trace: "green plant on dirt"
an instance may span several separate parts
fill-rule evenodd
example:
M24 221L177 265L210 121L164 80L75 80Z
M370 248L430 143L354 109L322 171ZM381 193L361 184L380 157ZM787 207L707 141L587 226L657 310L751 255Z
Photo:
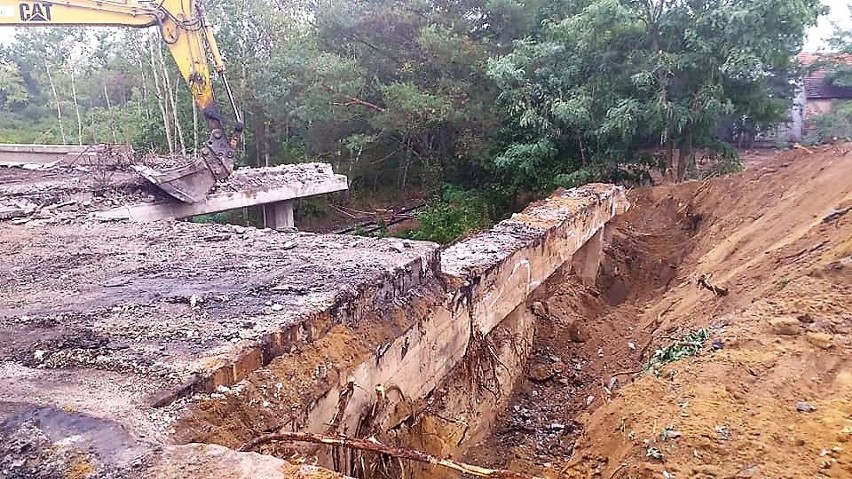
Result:
M823 114L815 116L812 120L813 124L802 141L807 145L816 145L830 143L837 141L847 141L852 140L852 102L834 102L829 111Z
M655 375L659 375L659 369L666 364L677 361L684 358L696 355L703 348L705 343L710 336L709 329L703 328L687 334L680 339L674 342L665 348L657 349L649 361L646 369L653 371Z
M681 433L675 429L673 425L668 425L660 432L659 437L661 441L666 441L670 440L675 439L681 436Z
M707 179L720 176L737 173L743 171L744 166L737 152L732 146L722 142L719 142L715 149L709 150L708 159L712 166L702 175L702 179Z
M776 284L779 290L783 289L791 282L790 278L785 276L778 280Z
M405 233L409 239L431 241L443 244L447 244L471 232L487 228L494 224L498 219L507 200L499 191L491 190L462 190L447 184L441 196L432 200L421 210L415 214L420 226Z
M384 218L380 218L377 222L378 229L374 235L378 237L383 238L388 235L388 225Z
M297 206L299 217L306 218L308 217L315 218L325 217L328 213L328 201L324 198L319 198L314 197L310 198L306 198L300 199Z

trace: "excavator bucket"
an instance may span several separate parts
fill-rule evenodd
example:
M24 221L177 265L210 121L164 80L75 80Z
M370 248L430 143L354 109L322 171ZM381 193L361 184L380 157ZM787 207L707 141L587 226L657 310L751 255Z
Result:
M171 196L185 203L197 203L205 200L209 191L216 182L216 178L202 157L197 157L187 164L171 169L160 171L141 165L133 165L133 169L143 177Z
M212 132L210 138L198 157L193 158L187 163L178 167L161 171L155 170L147 166L134 165L133 169L146 179L171 196L185 203L197 203L205 200L212 187L219 181L224 181L232 174L234 167L234 149L242 129L235 130L234 137L229 141L218 128Z

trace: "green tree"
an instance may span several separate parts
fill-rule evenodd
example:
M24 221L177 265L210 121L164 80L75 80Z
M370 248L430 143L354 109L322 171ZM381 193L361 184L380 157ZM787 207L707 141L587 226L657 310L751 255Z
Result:
M814 23L822 8L818 1L641 0L637 1L600 0L578 2L562 21L548 23L541 37L517 42L512 53L489 62L489 73L500 86L501 100L514 117L516 138L496 160L499 167L517 172L516 179L530 185L573 185L594 179L624 179L649 165L660 167L682 181L698 147L730 155L731 149L714 135L721 118L754 116L767 123L783 121L787 98L773 96L770 79L773 73L793 67L792 59L802 46L805 28Z
M9 110L21 107L27 103L29 97L24 82L23 78L16 64L0 63L0 107Z

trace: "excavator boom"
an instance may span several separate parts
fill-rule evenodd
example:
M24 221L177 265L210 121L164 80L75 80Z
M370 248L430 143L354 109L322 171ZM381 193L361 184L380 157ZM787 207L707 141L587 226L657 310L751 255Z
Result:
M210 131L210 136L201 151L201 156L176 169L159 171L140 166L136 170L150 181L174 197L184 202L195 203L204 200L211 187L218 181L226 179L233 171L236 149L242 135L243 124L227 79L224 63L201 0L71 0L35 2L0 0L0 25L24 27L51 26L122 26L140 28L156 27L174 59ZM226 136L223 118L214 95L208 56L212 59L214 70L222 80L234 117L234 130Z

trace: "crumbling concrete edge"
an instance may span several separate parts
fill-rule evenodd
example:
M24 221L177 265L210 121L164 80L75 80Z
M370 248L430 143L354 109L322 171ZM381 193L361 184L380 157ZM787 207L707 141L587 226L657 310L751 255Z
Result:
M411 290L435 277L440 266L440 252L436 246L428 254L415 258L404 266L386 270L383 275L354 291L342 292L316 313L293 318L292 322L276 330L268 332L256 340L243 340L222 353L209 359L203 371L193 375L176 387L161 391L147 400L153 407L164 407L179 399L198 393L210 393L220 386L230 387L283 354L290 353L322 337L336 324L355 324L366 315L373 314L380 304L392 304L401 300Z
M382 353L356 367L348 377L360 386L354 390L345 408L343 430L355 430L358 422L374 403L376 386L397 388L406 401L415 402L424 398L443 383L452 370L463 360L473 339L486 336L525 301L532 292L565 263L611 219L629 208L624 189L613 185L593 184L575 189L558 191L548 199L530 206L522 212L488 230L452 245L441 253L441 277L445 279L446 298L443 304L433 305L428 316L382 349ZM307 431L322 432L339 407L338 400L345 385L341 384L319 398L308 413Z
M532 205L489 230L452 245L441 254L441 274L454 277L464 293L455 300L472 311L473 320L481 334L487 334L516 308L535 289L567 262L615 216L628 210L630 206L623 187L605 184L590 184L582 187L568 190L560 189L547 199Z

